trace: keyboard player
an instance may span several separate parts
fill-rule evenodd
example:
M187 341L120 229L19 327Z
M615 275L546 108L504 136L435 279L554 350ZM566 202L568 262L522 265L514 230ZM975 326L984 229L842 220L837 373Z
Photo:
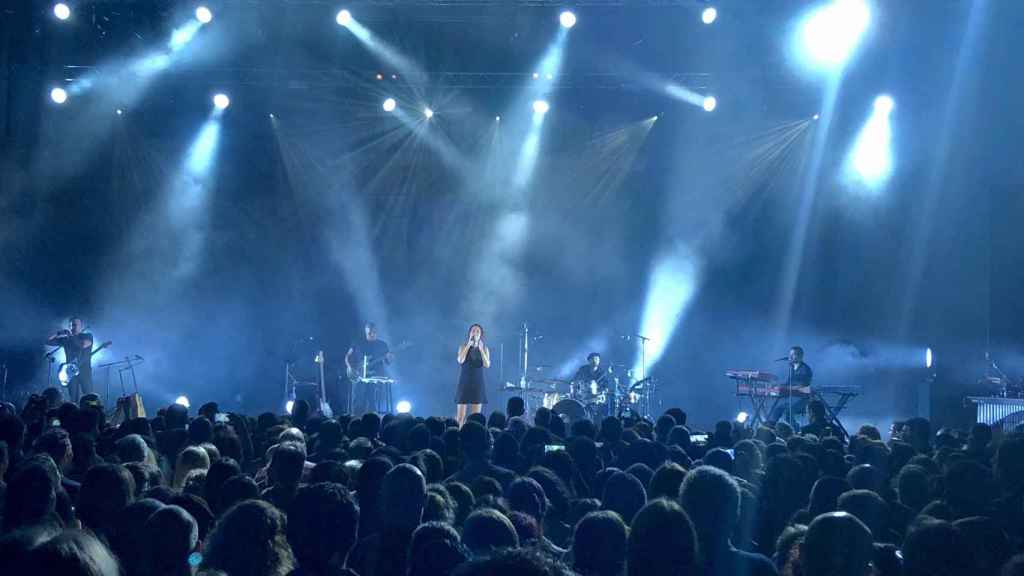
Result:
M804 349L798 345L790 348L787 358L789 369L786 381L786 392L781 394L769 417L769 421L774 423L785 417L790 424L794 424L795 416L806 412L807 406L811 393L811 384L813 377L813 371L804 361Z

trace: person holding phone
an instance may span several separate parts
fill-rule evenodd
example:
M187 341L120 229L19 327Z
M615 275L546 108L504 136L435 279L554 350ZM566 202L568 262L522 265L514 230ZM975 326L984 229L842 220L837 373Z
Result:
M474 324L469 328L467 341L459 346L457 358L460 368L460 372L455 400L457 407L457 414L456 418L460 426L464 425L467 415L481 412L483 404L487 403L484 373L484 369L490 368L490 353L483 341L483 328L478 324Z

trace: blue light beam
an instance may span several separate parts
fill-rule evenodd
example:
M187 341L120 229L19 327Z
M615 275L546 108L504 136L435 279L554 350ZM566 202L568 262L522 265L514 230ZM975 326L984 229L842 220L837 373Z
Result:
M661 358L688 307L696 293L699 280L699 265L696 257L690 249L685 247L677 247L660 255L655 262L649 283L639 335L649 338L643 351L638 348L633 368L633 374L638 377L646 377Z

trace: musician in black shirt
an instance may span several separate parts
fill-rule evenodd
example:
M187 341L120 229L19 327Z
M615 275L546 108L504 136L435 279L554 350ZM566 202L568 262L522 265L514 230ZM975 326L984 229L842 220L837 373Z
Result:
M68 372L71 377L67 383L71 400L76 403L84 394L92 393L92 381L91 360L93 344L93 337L91 333L84 331L84 323L79 317L70 317L69 322L69 329L61 330L50 336L47 341L48 345L59 346L63 349L65 356L65 363L68 367Z
M345 356L345 362L349 381L352 385L353 401L353 412L358 414L375 410L373 388L374 384L358 384L360 379L366 377L387 377L386 367L392 363L393 356L387 343L378 338L376 324L369 322L364 325L364 338L352 344Z
M587 355L587 364L580 367L572 378L573 382L584 384L589 390L590 382L597 382L598 388L601 389L606 387L605 381L608 373L600 367L601 361L601 355L595 352Z
M785 416L789 422L793 424L794 416L805 412L811 393L810 389L814 371L803 361L805 351L799 346L792 346L788 352L789 372L786 382L786 387L792 395L790 399L784 392L779 398L769 418L770 422L777 422ZM806 388L806 391L796 391L801 388Z

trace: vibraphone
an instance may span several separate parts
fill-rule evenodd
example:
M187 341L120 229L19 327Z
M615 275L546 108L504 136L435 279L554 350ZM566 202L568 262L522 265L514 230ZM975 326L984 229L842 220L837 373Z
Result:
M987 424L1007 432L1015 431L1024 425L1024 398L976 397L967 397L964 401L965 406L969 404L974 404L976 408L976 422Z

